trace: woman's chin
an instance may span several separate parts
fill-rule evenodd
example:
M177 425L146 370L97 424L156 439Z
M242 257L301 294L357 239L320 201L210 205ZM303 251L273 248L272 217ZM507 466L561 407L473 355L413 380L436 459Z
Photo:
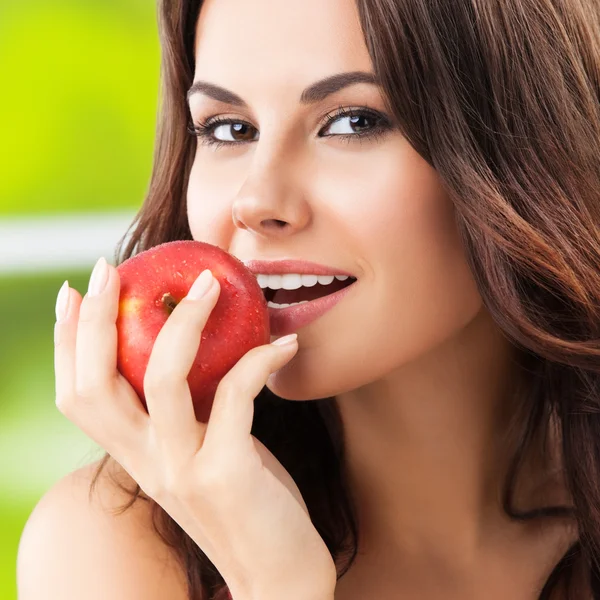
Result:
M337 387L327 386L325 382L320 382L322 385L313 378L303 376L298 373L291 370L285 371L285 366L282 369L272 374L267 381L266 386L272 393L283 399L292 401L296 400L300 401L315 400L321 399L335 395Z
M304 400L309 399L304 396L303 391L303 385L294 385L294 383L279 376L279 373L273 373L267 381L266 386L272 393L285 400Z

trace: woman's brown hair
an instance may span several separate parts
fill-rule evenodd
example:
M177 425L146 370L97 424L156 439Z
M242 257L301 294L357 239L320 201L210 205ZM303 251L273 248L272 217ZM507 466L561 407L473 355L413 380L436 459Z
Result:
M456 223L483 301L497 325L518 350L525 379L514 420L514 456L504 484L504 511L517 521L571 517L577 525L578 538L555 567L541 591L539 599L583 597L574 584L584 581L585 597L600 599L600 2L590 0L357 0L362 29L376 74L402 132L417 152L436 170L455 203ZM286 467L301 490L315 526L335 558L340 578L354 561L360 532L350 489L345 478L343 436L334 398L292 403L275 396L265 387L256 400L252 434L262 441ZM186 216L186 189L197 140L188 132L189 114L185 96L194 74L194 35L202 0L159 0L159 26L162 48L161 97L153 171L147 197L131 227L131 237L124 236L116 250L117 264L138 252L171 240L192 239ZM568 505L521 508L514 505L514 491L525 456L556 424L564 479L572 501ZM223 578L203 552L157 504L153 503L154 526L180 560L188 577L190 599L209 599L225 590ZM137 487L124 511L137 500L152 502ZM91 488L111 457L105 454Z

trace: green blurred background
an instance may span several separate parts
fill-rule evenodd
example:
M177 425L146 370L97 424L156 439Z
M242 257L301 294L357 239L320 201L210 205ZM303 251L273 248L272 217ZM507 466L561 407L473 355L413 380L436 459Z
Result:
M16 554L21 531L36 502L61 476L103 455L100 449L55 409L54 400L53 333L55 296L65 278L83 295L92 266L101 254L113 263L114 249L142 202L150 175L158 93L159 59L155 3L151 0L0 0L0 280L0 544L0 600L16 599Z

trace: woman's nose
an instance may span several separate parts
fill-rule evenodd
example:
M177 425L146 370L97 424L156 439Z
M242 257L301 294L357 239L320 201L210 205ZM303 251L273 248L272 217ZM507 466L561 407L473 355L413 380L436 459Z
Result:
M236 227L247 230L264 237L285 236L296 233L306 227L311 221L311 211L303 185L298 183L290 172L272 164L260 171L256 170L248 176L234 200L232 206L232 219Z

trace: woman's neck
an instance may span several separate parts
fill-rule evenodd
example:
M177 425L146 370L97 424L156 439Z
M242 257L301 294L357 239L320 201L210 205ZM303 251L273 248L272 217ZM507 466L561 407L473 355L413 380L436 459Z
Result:
M511 416L516 409L515 382L519 372L515 349L498 330L486 311L482 311L458 336L429 354L404 365L378 382L338 396L336 400L343 425L347 476L357 507L363 543L372 547L384 546L400 557L421 557L435 561L468 564L477 555L488 532L506 520L501 503L501 491L510 457L509 430Z

